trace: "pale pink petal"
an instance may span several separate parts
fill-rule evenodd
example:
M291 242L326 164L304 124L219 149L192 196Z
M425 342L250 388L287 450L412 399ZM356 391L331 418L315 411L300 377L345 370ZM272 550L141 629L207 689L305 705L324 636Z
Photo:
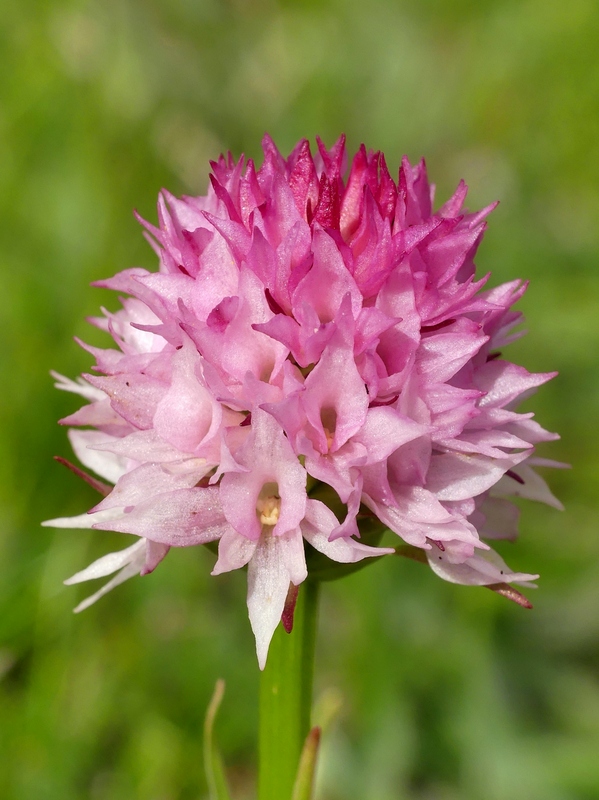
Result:
M145 540L145 561L140 573L141 577L151 573L166 556L170 550L170 546L166 544L149 540Z
M107 452L142 463L147 462L174 462L190 459L189 453L183 453L172 445L166 442L153 430L135 431L124 437L108 439L105 437L93 445L94 449Z
M372 464L384 460L400 447L410 441L428 433L428 427L421 425L402 415L390 407L375 407L368 410L364 423L351 441L363 444L367 453L367 464Z
M459 500L469 497L474 497L489 489L500 480L507 471L513 469L521 461L527 457L528 453L516 454L499 459L494 459L474 454L470 455L458 453L446 453L433 456L427 477L427 487L436 495L439 500Z
M246 566L254 554L257 546L257 542L239 534L233 528L229 528L223 535L219 541L218 554L218 558L211 574L216 575L238 569Z
M321 552L334 561L342 563L353 563L368 557L379 557L386 554L391 554L395 551L390 548L378 548L365 545L348 537L337 538L333 541L329 541L330 534L340 525L337 518L333 512L322 502L308 499L306 516L301 525L302 535L315 549Z
M191 488L196 485L205 472L204 465L189 471L177 471L173 473L160 464L150 463L145 463L128 472L120 478L112 491L94 508L94 512L110 508L125 508L134 506L150 497L154 497L162 493L187 488Z
M368 400L366 390L355 364L353 350L346 342L341 334L336 334L327 346L319 362L306 380L304 393L301 398L309 421L313 428L321 434L324 451L339 449L343 444L360 430L365 421L368 407ZM325 427L332 438L330 447L327 443Z
M484 516L484 520L477 524L480 535L490 539L506 539L514 541L518 535L518 523L520 515L520 509L512 503L502 498L486 496L480 508L480 513Z
M164 558L169 548L147 542L142 538L133 545L125 549L102 557L83 570L64 581L65 585L70 585L107 576L115 572L118 572L111 580L92 595L77 605L73 612L78 613L90 606L116 586L137 574L147 574Z
M306 577L305 560L301 532L297 530L278 536L267 534L261 537L248 566L248 594L247 601L250 621L256 641L256 650L260 669L264 669L271 638L280 621L290 584L299 585Z
M106 397L105 393L101 390L94 387L85 380L80 377L73 381L57 372L51 370L50 374L56 379L55 387L64 391L71 392L80 395L91 402L101 400Z
M221 506L217 487L181 489L170 492L166 492L138 504L128 513L122 513L117 519L97 522L92 526L99 529L130 533L173 546L186 546L205 543L219 539L228 528Z
M197 352L190 340L186 338L183 345L172 357L173 375L170 388L158 404L153 419L154 429L159 436L182 452L194 453L205 440L214 436L218 431L222 417L220 405L211 394L201 374L201 362Z
M305 513L306 493L306 472L299 462L278 422L267 412L257 409L252 415L252 427L250 435L236 457L248 468L247 472L228 473L224 475L220 485L222 505L226 518L237 531L250 539L257 540L262 532L256 511L258 498L265 485L275 484L280 498L280 512L274 530L276 536L297 528Z
M528 587L535 587L531 582L538 578L538 575L512 572L499 555L492 550L476 554L459 564L451 563L444 552L434 545L426 554L432 570L440 577L452 583L472 585L489 585L499 583L515 583Z
M561 502L553 495L544 479L531 467L526 464L521 464L509 471L516 477L505 475L497 482L492 491L494 495L520 497L541 502L560 510L564 508Z
M497 359L487 363L476 372L476 386L487 393L480 403L481 407L505 406L554 377L557 373L544 373L532 374L522 367Z

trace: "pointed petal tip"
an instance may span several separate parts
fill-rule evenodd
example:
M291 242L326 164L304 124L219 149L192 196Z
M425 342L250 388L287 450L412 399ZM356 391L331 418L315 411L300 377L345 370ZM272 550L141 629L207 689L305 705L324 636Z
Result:
M257 644L256 647L256 651L258 663L259 668L261 672L265 669L268 652L268 645L265 650Z
M95 600L88 602L92 598L87 598L87 599L78 604L73 610L73 614L78 614L85 610L91 606Z

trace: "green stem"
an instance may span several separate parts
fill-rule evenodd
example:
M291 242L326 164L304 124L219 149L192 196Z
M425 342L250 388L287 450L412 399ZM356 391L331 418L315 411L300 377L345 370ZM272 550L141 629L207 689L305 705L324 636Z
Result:
M266 666L261 675L260 694L259 764L259 783L258 800L290 800L304 742L310 730L310 722L319 582L307 581L300 586L295 609L293 631L288 635L280 624L271 642Z

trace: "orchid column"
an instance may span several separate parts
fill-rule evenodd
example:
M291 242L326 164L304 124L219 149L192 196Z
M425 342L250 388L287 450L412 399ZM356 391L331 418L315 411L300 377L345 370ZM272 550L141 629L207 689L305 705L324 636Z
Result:
M474 214L464 211L465 184L435 213L424 162L412 167L405 157L394 182L382 155L359 148L347 174L344 137L329 150L319 141L315 157L304 139L286 159L266 136L262 167L229 156L214 162L207 196L178 199L164 191L159 198L157 228L141 219L160 262L157 273L134 267L97 284L126 295L121 309L93 321L113 338L117 348L105 350L83 345L96 359L95 372L74 382L57 375L59 388L82 395L88 403L64 420L78 460L99 477L84 476L106 496L87 514L45 524L117 531L137 537L126 549L102 558L67 581L73 583L116 573L109 583L77 607L82 609L129 576L151 572L172 548L211 543L219 548L213 575L248 566L248 609L261 670L265 668L270 642L281 618L289 629L298 587L306 583L312 554L319 553L319 569L395 552L394 547L376 548L362 536L366 528L399 536L398 551L409 556L419 551L437 575L451 582L490 586L517 599L522 597L507 584L528 584L538 576L512 571L483 539L516 538L518 512L509 499L517 495L559 506L534 466L560 466L534 456L535 444L556 438L526 414L515 412L516 403L554 374L533 374L503 359L502 350L515 336L520 314L510 309L526 289L519 280L486 290L488 276L476 281L474 259L492 206Z

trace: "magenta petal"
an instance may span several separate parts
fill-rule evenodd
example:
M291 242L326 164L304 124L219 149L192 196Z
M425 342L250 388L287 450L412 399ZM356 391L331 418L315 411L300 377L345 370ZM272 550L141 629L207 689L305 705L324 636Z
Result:
M334 338L329 342L318 364L306 379L305 392L301 398L310 424L326 438L325 426L332 439L330 449L337 450L355 434L360 430L365 421L368 405L368 400L366 390L355 364L352 351L343 340L341 334L335 334Z
M306 303L315 309L321 322L328 322L334 319L346 294L350 294L353 317L357 319L362 303L361 293L347 269L337 246L333 239L320 228L315 228L312 247L314 256L313 266L306 276L299 284L293 297L294 307Z

